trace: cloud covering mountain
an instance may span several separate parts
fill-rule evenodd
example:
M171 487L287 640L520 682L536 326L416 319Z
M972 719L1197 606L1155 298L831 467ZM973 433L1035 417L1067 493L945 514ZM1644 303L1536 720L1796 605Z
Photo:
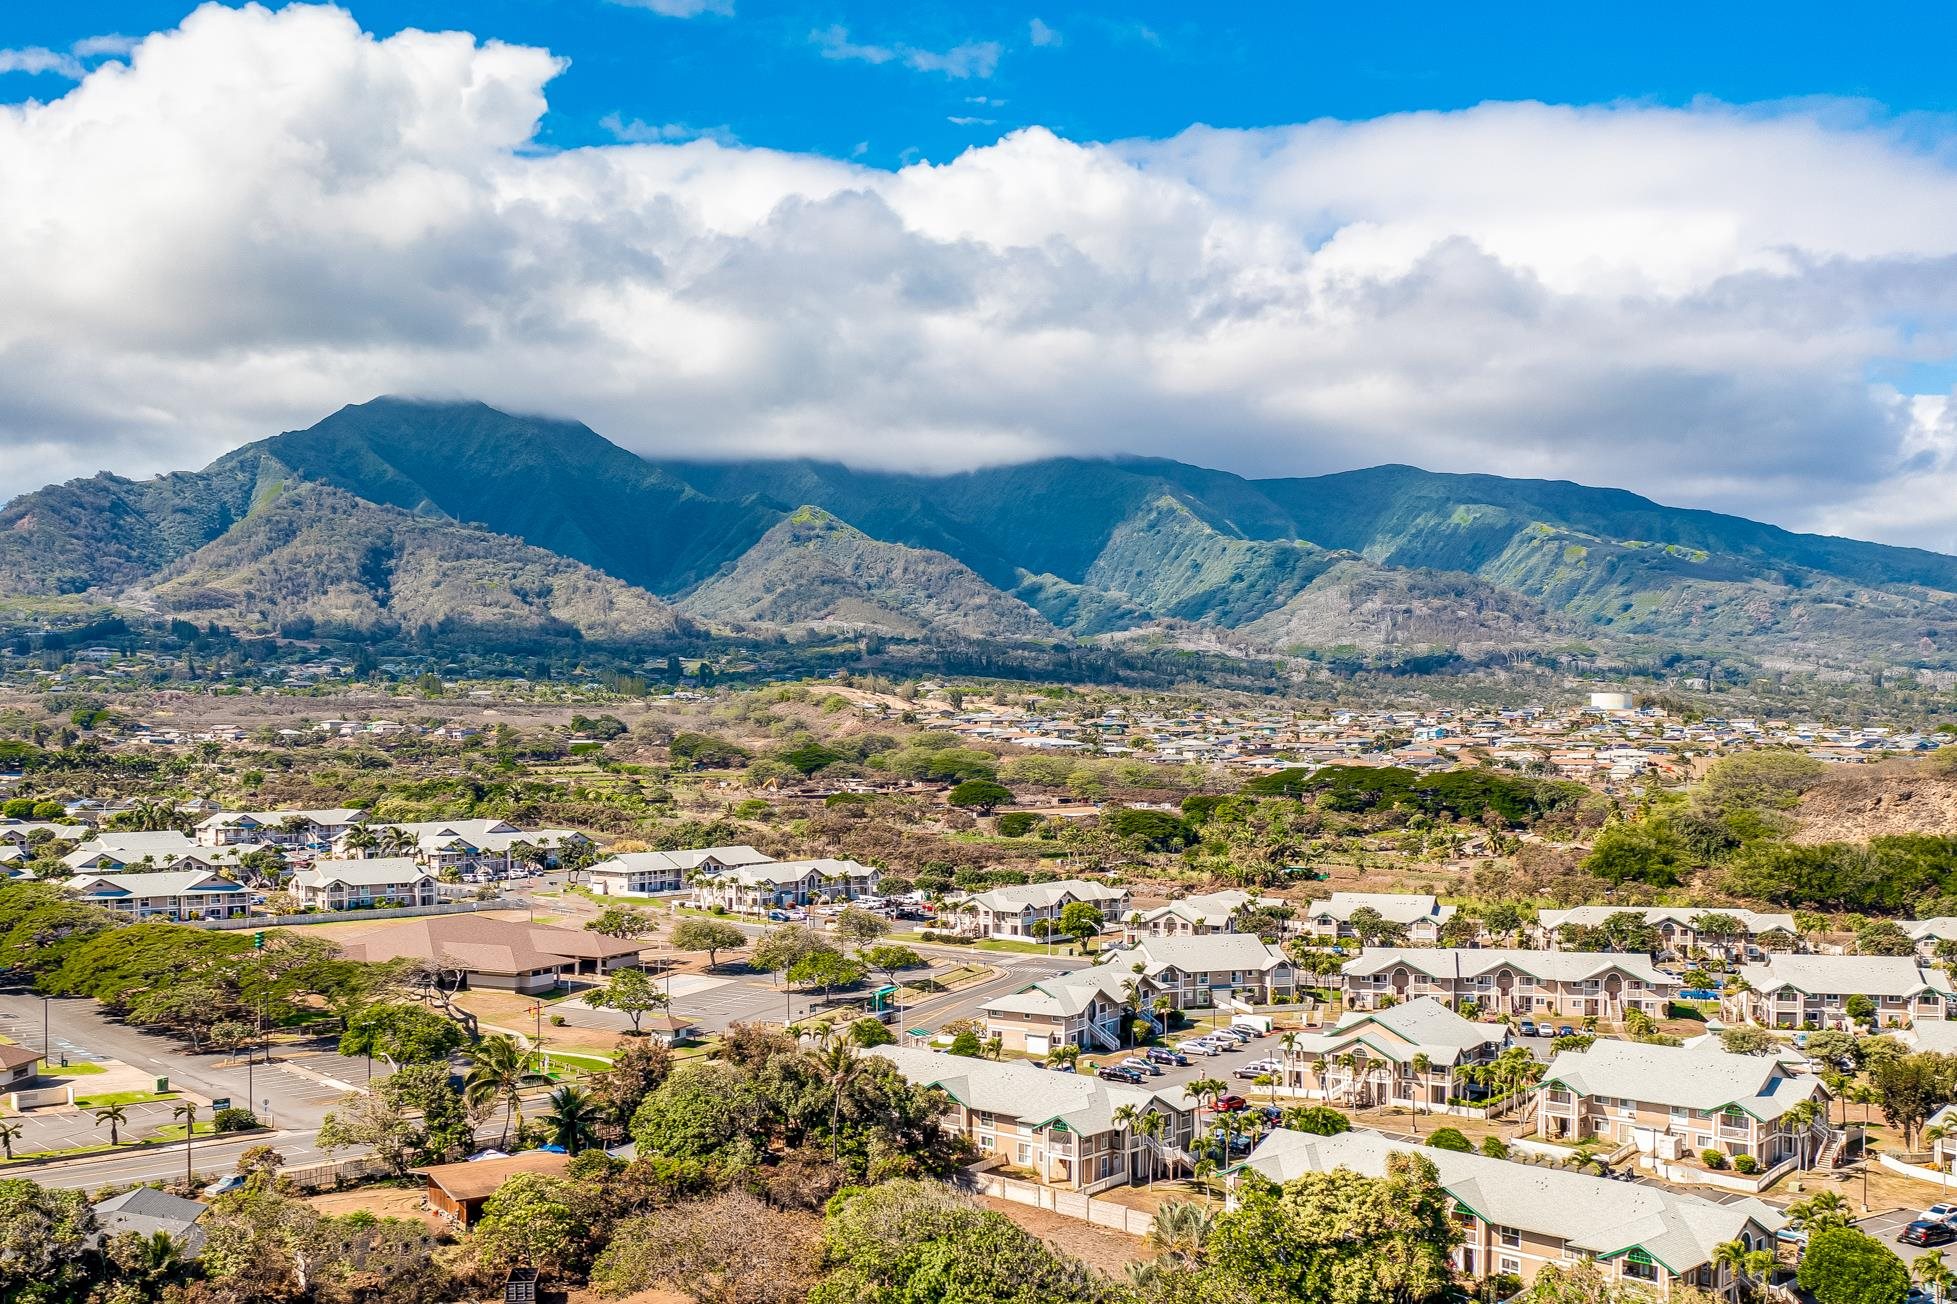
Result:
M1095 145L1028 128L948 162L881 171L825 157L693 141L541 150L533 142L558 57L466 33L369 35L342 9L293 5L277 12L205 6L48 102L0 107L0 173L9 177L0 258L0 497L106 465L139 471L197 463L266 429L293 427L352 393L468 394L517 411L578 415L651 457L816 456L872 467L937 471L1058 454L1159 453L1263 476L1385 462L1600 482L1803 527L1950 549L1957 539L1957 433L1946 391L1957 303L1957 185L1948 123L1891 120L1852 104L1567 107L1528 103Z

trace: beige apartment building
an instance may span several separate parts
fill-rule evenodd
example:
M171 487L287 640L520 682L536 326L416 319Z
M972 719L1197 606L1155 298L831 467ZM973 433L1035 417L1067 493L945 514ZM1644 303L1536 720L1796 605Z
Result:
M1878 1028L1904 1028L1916 1022L1949 1018L1951 1003L1957 999L1948 974L1908 956L1777 955L1739 969L1744 988L1729 986L1720 999L1723 1018L1774 1028L1846 1028L1851 1021L1846 1008L1851 997L1861 995L1871 1000Z
M1329 1031L1300 1033L1290 1040L1281 1057L1286 1061L1285 1080L1287 1090L1358 1109L1393 1104L1443 1112L1464 1087L1457 1076L1462 1068L1494 1059L1508 1043L1508 1029L1503 1025L1470 1022L1433 997L1422 997L1381 1010L1348 1012Z
M1125 917L1129 909L1129 895L1126 888L1082 880L1063 880L1051 882L1009 886L978 893L955 905L949 912L961 932L997 940L1027 940L1042 937L1040 925L1056 923L1068 905L1082 901L1099 911L1104 921L1118 921Z
M1602 1140L1636 1145L1640 1152L1665 1160L1691 1159L1710 1149L1731 1157L1752 1156L1764 1170L1797 1157L1825 1167L1839 1135L1825 1121L1830 1094L1817 1076L1795 1070L1773 1055L1730 1055L1709 1038L1682 1048L1601 1039L1586 1050L1560 1052L1548 1067L1536 1097L1539 1135L1554 1141ZM1797 1107L1810 1100L1819 1107L1814 1118L1803 1120Z
M1441 927L1457 912L1457 907L1440 904L1435 896L1424 894L1390 894L1347 892L1334 892L1330 897L1308 903L1300 913L1298 927L1304 934L1329 940L1348 939L1356 936L1351 923L1352 915L1359 910L1373 910L1387 922L1404 930L1407 943L1429 945L1439 943Z
M1455 1270L1469 1280L1498 1275L1515 1276L1528 1286L1544 1266L1593 1261L1613 1283L1640 1287L1665 1300L1679 1283L1737 1300L1738 1281L1714 1259L1719 1245L1736 1240L1749 1249L1770 1248L1785 1219L1770 1205L1748 1197L1725 1204L1652 1186L1632 1185L1561 1169L1409 1145L1363 1129L1325 1138L1279 1128L1266 1136L1233 1174L1240 1182L1246 1172L1279 1184L1307 1173L1344 1169L1368 1177L1385 1176L1391 1154L1411 1154L1431 1161L1450 1199L1463 1242L1452 1251Z
M1367 1011L1429 995L1458 1010L1468 1001L1486 1014L1620 1021L1633 1008L1660 1019L1681 988L1678 979L1659 971L1647 956L1597 952L1549 952L1512 949L1369 948L1341 968L1341 984L1348 1007Z
M1544 947L1559 948L1559 931L1567 925L1598 927L1614 915L1629 913L1638 917L1658 934L1658 953L1680 958L1702 953L1728 960L1758 960L1770 952L1799 950L1798 932L1791 914L1758 912L1740 908L1581 906L1563 910L1545 909L1538 913L1537 938Z
M1130 912L1123 921L1125 937L1131 941L1152 938L1200 936L1233 932L1238 913L1248 907L1285 904L1280 898L1260 898L1241 890L1225 890L1207 894L1189 896L1151 909Z
M1144 1178L1151 1163L1160 1176L1189 1166L1188 1151L1198 1130L1198 1104L1180 1087L1158 1090L1103 1081L1095 1077L1045 1071L1023 1063L986 1061L914 1047L882 1046L867 1053L888 1060L910 1083L942 1089L954 1106L944 1121L982 1152L1031 1171L1045 1184L1088 1194ZM1159 1137L1149 1137L1131 1123L1124 1106L1135 1115L1160 1114L1164 1120Z

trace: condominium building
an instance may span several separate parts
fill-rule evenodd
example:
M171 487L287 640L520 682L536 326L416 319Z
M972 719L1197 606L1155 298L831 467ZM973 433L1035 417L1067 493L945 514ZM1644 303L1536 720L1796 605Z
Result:
M1103 1081L1095 1077L1045 1071L1024 1063L988 1061L911 1047L882 1046L867 1053L889 1061L910 1083L942 1089L953 1105L945 1121L951 1129L969 1138L979 1151L1033 1172L1039 1182L1089 1194L1142 1178L1148 1163L1165 1173L1188 1165L1188 1151L1198 1129L1198 1104L1181 1086L1159 1090ZM1156 1113L1163 1118L1160 1135L1151 1138L1130 1119Z
M1329 898L1311 902L1302 910L1299 927L1308 935L1334 940L1357 937L1350 920L1357 911L1371 910L1387 923L1404 930L1404 940L1416 944L1438 944L1441 927L1456 913L1457 907L1440 904L1433 895L1335 892Z
M1775 954L1756 964L1742 966L1738 972L1745 985L1728 985L1720 1000L1725 1019L1781 1028L1845 1028L1851 1022L1847 1007L1851 997L1868 997L1878 1027L1901 1027L1919 1020L1940 1020L1950 1016L1952 1002L1957 1002L1948 974L1910 957Z
M1736 1300L1739 1283L1729 1268L1717 1262L1718 1246L1735 1240L1748 1249L1770 1249L1785 1219L1773 1206L1749 1197L1722 1203L1653 1186L1627 1184L1558 1168L1422 1147L1358 1129L1327 1138L1279 1128L1266 1136L1234 1173L1251 1173L1280 1184L1306 1174L1342 1169L1371 1178L1387 1176L1392 1155L1416 1156L1433 1164L1463 1238L1452 1254L1455 1269L1464 1277L1515 1276L1528 1286L1544 1266L1592 1261L1614 1283L1645 1288L1664 1300L1681 1284Z
M1005 940L1029 940L1042 936L1040 925L1057 923L1066 906L1082 901L1098 910L1104 920L1119 920L1129 912L1129 894L1125 888L1080 880L1062 880L1053 882L1008 886L973 895L953 908L961 931L981 937Z
M85 903L102 907L134 920L159 919L180 922L239 917L248 913L249 893L237 883L204 869L119 873L83 872L68 880L64 887Z
M410 857L389 857L363 860L322 860L294 875L289 886L304 907L316 910L341 910L391 906L423 906L436 904L439 898L438 878Z
M620 853L595 864L585 871L589 887L597 895L646 895L678 891L698 876L712 877L738 867L773 863L772 858L747 845L685 850Z
M1830 1095L1818 1076L1795 1070L1776 1056L1730 1054L1711 1039L1684 1048L1601 1039L1585 1050L1559 1052L1547 1069L1537 1096L1538 1132L1546 1138L1565 1142L1595 1139L1636 1145L1640 1152L1671 1161L1716 1149L1730 1157L1751 1156L1765 1169L1795 1157L1821 1158L1836 1136L1825 1120ZM1815 1117L1803 1117L1802 1103L1815 1102Z
M1421 997L1386 1009L1348 1012L1329 1030L1296 1034L1283 1052L1285 1089L1357 1109L1392 1104L1440 1111L1468 1089L1459 1070L1493 1060L1510 1042L1506 1025L1467 1021L1434 997Z
M1544 947L1560 947L1562 929L1566 926L1597 928L1613 916L1630 913L1655 930L1659 941L1658 952L1680 958L1700 952L1730 960L1762 958L1767 952L1797 949L1798 933L1791 914L1758 912L1739 908L1638 907L1630 906L1582 906L1569 909L1539 911L1537 935Z
M1468 1001L1483 1013L1620 1020L1633 1009L1661 1018L1680 989L1679 980L1658 970L1647 956L1596 952L1552 952L1500 949L1413 948L1369 948L1342 967L1341 978L1346 1003L1352 1008L1371 1009L1428 995L1459 1009Z
M1130 911L1123 922L1125 935L1131 940L1149 937L1173 937L1198 936L1235 931L1237 917L1246 908L1264 905L1281 906L1285 904L1281 899L1259 897L1241 890L1225 890L1207 894L1190 896L1145 910Z
M734 864L711 873L702 872L694 876L695 902L704 909L718 907L735 913L762 914L775 909L804 906L820 900L843 901L876 894L882 871L847 859L822 858L811 860Z

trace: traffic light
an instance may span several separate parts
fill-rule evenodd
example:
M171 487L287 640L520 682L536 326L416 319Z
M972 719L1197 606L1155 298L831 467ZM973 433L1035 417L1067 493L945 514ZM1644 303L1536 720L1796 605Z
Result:
M266 933L260 930L253 933L253 943L254 949L264 950Z

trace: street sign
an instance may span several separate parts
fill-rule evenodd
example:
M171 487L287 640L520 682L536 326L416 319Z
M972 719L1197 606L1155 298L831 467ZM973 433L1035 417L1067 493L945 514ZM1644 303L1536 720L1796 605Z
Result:
M231 1099L227 1097L213 1098L211 1105L213 1112L229 1109L232 1105Z

